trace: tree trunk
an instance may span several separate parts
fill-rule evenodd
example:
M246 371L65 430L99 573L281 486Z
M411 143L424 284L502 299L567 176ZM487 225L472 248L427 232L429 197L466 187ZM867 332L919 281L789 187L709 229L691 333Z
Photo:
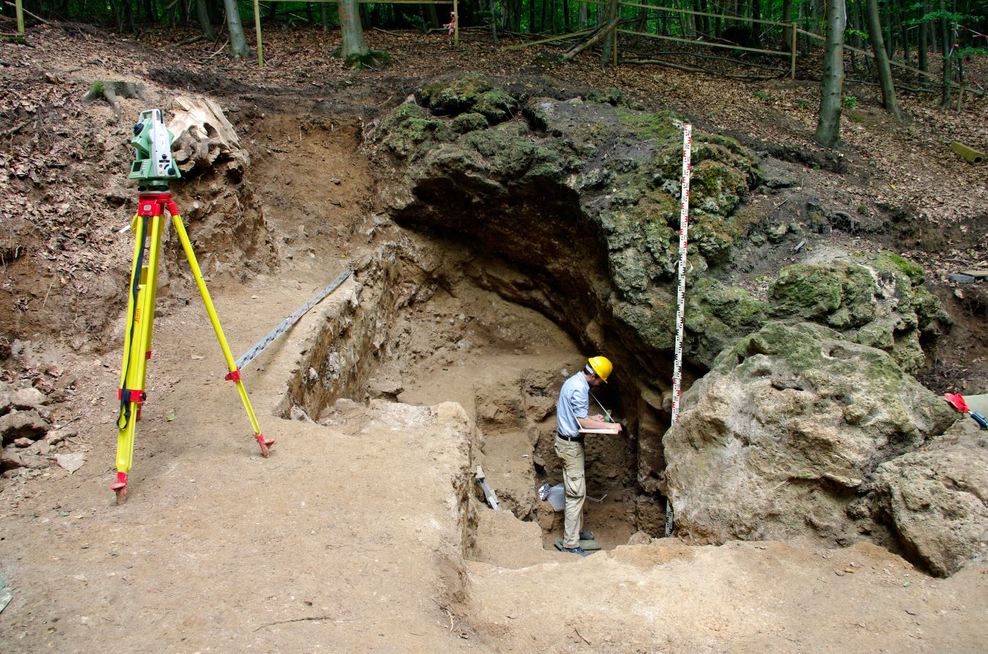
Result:
M607 19L613 26L609 31L609 35L602 41L601 56L601 65L607 67L611 63L612 50L614 43L619 9L618 0L607 0L607 5L606 9L607 15Z
M215 33L208 13L208 9L205 0L195 0L197 18L201 29L204 36L211 41L215 39Z
M781 22L791 26L793 21L792 8L792 0L783 0L782 7L782 15ZM788 50L791 46L792 40L792 27L785 27L783 30L783 38L782 49Z
M236 0L224 0L227 17L227 22L231 46L231 51L234 58L240 58L248 55L248 50Z
M498 45L497 18L497 5L496 0L490 0L489 5L491 30L492 34L492 38L495 45ZM564 0L564 9L566 6L569 0ZM566 15L568 26L568 12Z
M895 46L896 46L895 39L893 15L893 10L891 5L894 4L894 0L889 4L886 21L882 25L885 30L883 36L887 55L890 59L894 58Z
M867 0L868 22L868 30L877 64L884 108L892 115L897 122L902 123L902 116L897 101L889 60L884 47L881 25L877 0Z
M942 102L941 106L945 108L949 106L951 93L951 89L952 61L951 56L952 40L950 34L949 24L946 17L940 18L941 34L942 58ZM939 0L939 11L943 17L947 10L945 0Z
M751 25L752 25L751 29L754 40L757 42L761 42L761 34L762 26L760 22L761 18L761 5L760 0L752 0L751 5L752 21Z
M928 40L929 28L929 24L925 17L928 7L928 3L924 0L920 8L921 12L921 21L918 26L919 32L918 59L918 68L924 72L928 72L928 54L929 44Z
M896 22L899 29L903 55L903 62L907 65L911 65L910 58L910 43L909 34L906 23L907 21L908 13L904 19L903 14L903 9L896 6Z
M839 138L842 103L842 90L844 78L843 57L843 40L846 23L846 10L844 0L828 0L828 9L825 50L819 119L814 138L820 144L830 147L834 146Z
M364 38L357 0L338 0L338 10L342 41L341 52L341 57L346 61L353 57L363 57L369 53L369 49Z

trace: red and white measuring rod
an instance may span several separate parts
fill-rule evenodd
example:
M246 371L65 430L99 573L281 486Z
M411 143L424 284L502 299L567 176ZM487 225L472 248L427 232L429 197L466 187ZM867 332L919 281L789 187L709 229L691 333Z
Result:
M679 238L678 278L676 328L671 425L676 425L680 409L685 307L685 299L687 264L690 185L692 165L691 160L692 138L692 124L678 122L675 124L683 130L683 154L681 184L681 204ZM667 496L665 533L667 537L672 535L673 527L673 508Z

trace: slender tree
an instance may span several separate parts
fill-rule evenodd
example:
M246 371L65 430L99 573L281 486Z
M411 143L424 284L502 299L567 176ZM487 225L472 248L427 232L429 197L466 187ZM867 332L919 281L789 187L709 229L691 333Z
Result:
M228 29L230 37L231 49L234 58L240 58L248 55L248 50L236 0L224 0L226 12Z
M867 0L868 26L869 35L877 63L884 108L892 115L897 122L902 122L902 116L898 105L888 56L883 41L883 36L877 0Z
M821 144L830 147L834 146L839 138L843 83L844 79L843 54L844 32L846 24L846 9L844 0L827 0L827 24L821 99L818 124L814 136L815 140Z
M205 0L195 0L196 16L203 34L208 40L215 40L215 32L212 25Z
M949 106L951 94L952 60L952 42L949 24L947 17L947 9L945 0L939 0L939 6L941 33L942 59L942 107L945 108Z
M357 0L339 0L338 5L339 18L341 29L342 43L340 56L349 64L355 60L365 57L369 54L369 49L366 43L359 14Z
M928 54L929 44L928 39L929 27L929 23L926 17L928 6L927 0L923 0L920 6L921 19L917 27L919 31L918 54L918 66L921 71L928 72Z

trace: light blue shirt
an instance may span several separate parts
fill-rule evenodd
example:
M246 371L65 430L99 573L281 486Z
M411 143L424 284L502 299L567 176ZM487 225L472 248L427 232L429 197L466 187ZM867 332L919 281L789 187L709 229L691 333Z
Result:
M588 416L590 386L582 372L578 372L566 380L562 386L556 408L557 428L560 434L569 437L577 436L580 428L577 418L587 418Z

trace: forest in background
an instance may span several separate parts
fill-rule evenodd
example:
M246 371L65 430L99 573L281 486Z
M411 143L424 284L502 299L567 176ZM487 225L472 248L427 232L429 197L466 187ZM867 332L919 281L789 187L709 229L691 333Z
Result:
M207 0L2 0L0 17L11 18L19 12L18 30L23 31L24 14L37 21L54 20L100 25L126 34L164 26L193 26L201 30L201 39L229 39L233 57L246 56L250 50L242 23L255 23L258 61L262 63L261 26L317 25L341 31L341 43L337 53L350 66L375 67L386 64L388 54L370 50L362 33L368 29L447 30L458 43L460 29L487 30L494 38L540 36L542 42L569 36L583 40L561 57L562 62L591 46L599 47L601 64L618 63L618 34L635 44L650 37L663 44L664 53L739 60L749 67L759 67L759 61L776 55L790 60L789 76L797 78L797 54L814 60L810 78L821 80L821 102L815 139L826 147L838 144L841 111L847 101L842 89L847 69L869 75L882 87L882 105L897 123L904 121L896 96L896 87L925 92L937 87L944 109L967 94L986 96L986 81L965 73L971 58L988 56L988 4L981 0L680 0L663 4L642 0L464 0L458 3L397 1L384 3L361 0L331 0L319 2Z

